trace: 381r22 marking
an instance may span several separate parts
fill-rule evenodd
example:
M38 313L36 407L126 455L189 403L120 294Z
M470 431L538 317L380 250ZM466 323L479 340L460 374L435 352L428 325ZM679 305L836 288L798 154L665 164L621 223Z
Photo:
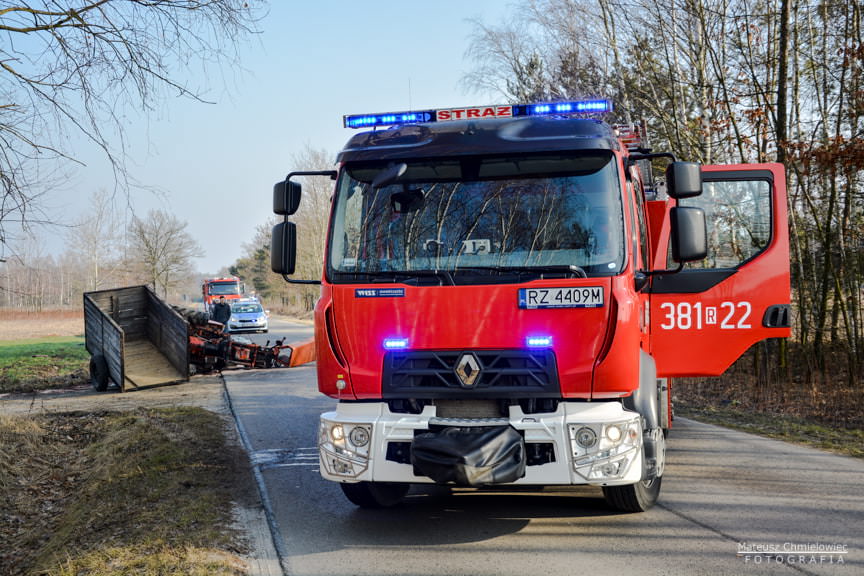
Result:
M719 328L724 330L743 329L752 329L749 319L752 312L752 304L746 301L734 302L722 302L717 306L706 306L699 302L694 303L684 302L677 303L665 302L659 306L662 313L662 321L658 326L664 330L688 330L693 329L700 330L707 326L716 326L719 322Z

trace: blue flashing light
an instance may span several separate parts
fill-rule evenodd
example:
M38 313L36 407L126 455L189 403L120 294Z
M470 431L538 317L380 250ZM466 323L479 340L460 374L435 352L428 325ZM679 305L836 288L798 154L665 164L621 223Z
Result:
M347 128L365 128L381 126L389 126L403 124L412 124L435 121L435 113L432 109L427 111L404 112L358 115L347 115L343 117L343 125Z
M523 106L515 106L514 116L566 115L571 114L604 114L612 112L613 108L611 100L605 99L595 99L591 100L585 100L543 104L538 104Z
M530 336L525 339L525 343L527 347L532 348L548 348L552 346L552 336Z
M613 108L612 100L607 99L592 99L566 102L493 106L480 106L445 109L447 108L429 110L358 115L347 115L343 117L343 125L347 128L369 128L399 125L463 120L533 116L600 115L612 112Z
M387 350L399 350L408 348L408 338L385 338L383 342L383 347Z

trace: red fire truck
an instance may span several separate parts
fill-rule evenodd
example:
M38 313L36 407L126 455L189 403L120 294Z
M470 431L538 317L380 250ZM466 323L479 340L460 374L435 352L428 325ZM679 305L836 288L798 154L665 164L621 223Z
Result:
M790 287L785 178L781 164L702 166L649 150L641 126L613 127L595 116L611 110L611 102L598 100L548 104L491 106L344 117L345 127L369 129L352 137L339 155L336 171L294 172L274 187L274 211L286 219L273 228L272 268L293 282L297 228L288 219L302 198L297 176L321 175L335 180L320 299L314 309L318 388L339 403L320 418L319 451L322 476L338 483L351 502L368 508L398 503L413 483L433 483L475 487L495 485L597 485L614 509L643 512L657 501L664 472L667 432L671 425L671 377L721 374L756 341L790 335ZM653 178L652 165L664 169L663 177Z
M236 300L245 297L245 287L238 277L219 277L206 279L202 280L202 295L205 310L210 314L212 306L219 298L223 297L227 300Z

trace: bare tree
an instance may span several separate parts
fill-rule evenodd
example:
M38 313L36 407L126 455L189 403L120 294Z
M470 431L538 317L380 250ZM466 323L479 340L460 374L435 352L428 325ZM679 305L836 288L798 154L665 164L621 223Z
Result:
M598 94L615 95L616 113L610 120L646 119L655 148L670 150L679 157L709 163L783 162L786 166L789 194L796 346L803 352L796 355L808 378L841 375L860 390L864 369L864 189L864 8L861 3L832 0L675 0L661 3L650 0L527 0L514 9L515 17L499 28L477 21L470 56L476 65L465 81L479 90L512 96L535 93L536 78L522 74L520 66L532 54L541 55L543 92L557 98L576 96L598 70Z
M334 182L325 177L309 177L300 179L303 186L302 200L299 210L292 218L298 228L298 250L296 268L296 277L304 279L320 279L323 267L328 217ZM302 151L292 156L292 165L303 170L334 170L335 155L323 149L315 149L307 144ZM320 291L317 287L292 285L289 290L294 296L295 305L307 311L312 309ZM290 288L286 284L282 290Z
M192 276L194 269L192 259L204 255L202 248L186 230L186 224L164 210L151 210L144 220L136 218L132 221L130 241L131 245L129 253L136 259L130 264L132 268L138 270L143 280L166 299L170 290L181 283L185 276Z
M122 253L122 240L119 230L119 216L110 193L105 189L100 189L90 196L90 209L85 215L81 216L68 233L68 247L81 260L83 287L84 291L93 291L102 287L107 276L105 268L112 264L116 266Z
M252 242L243 246L245 254L230 267L230 272L252 284L260 297L273 305L291 308L298 312L307 312L312 309L320 291L318 287L287 284L281 276L270 271L270 245L272 228L281 218L273 217L258 227ZM298 225L298 248L295 279L320 279L322 273L330 200L333 193L333 181L322 177L302 178L302 197L299 210L291 219ZM307 144L302 151L292 156L290 168L298 170L333 170L335 155L322 149L315 149Z
M118 113L127 104L149 112L163 91L201 100L200 87L187 84L193 65L211 66L236 61L238 41L253 30L257 20L248 0L80 0L0 1L0 201L0 245L8 244L7 236L11 223L26 224L41 214L38 198L34 193L34 166L49 160L76 160L66 138L76 132L102 149L110 161L120 184L124 184L124 125Z

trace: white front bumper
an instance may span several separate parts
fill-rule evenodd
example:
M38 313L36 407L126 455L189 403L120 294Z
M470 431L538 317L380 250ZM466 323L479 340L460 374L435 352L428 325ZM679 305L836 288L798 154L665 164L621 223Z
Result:
M638 414L624 409L619 402L561 402L554 413L524 414L518 406L510 407L510 417L496 424L508 424L521 433L527 446L535 443L553 445L554 461L526 467L525 476L512 484L543 485L626 485L640 481L642 474L642 423ZM319 450L321 475L328 480L343 482L387 482L432 483L429 477L415 475L412 464L387 460L388 443L412 443L416 432L430 430L430 424L462 426L469 422L435 419L435 406L426 406L420 415L390 413L387 403L340 403L335 411L322 414L319 432ZM592 431L597 440L590 446ZM616 444L612 441L617 435L622 439ZM582 438L582 446L577 441L576 436Z

